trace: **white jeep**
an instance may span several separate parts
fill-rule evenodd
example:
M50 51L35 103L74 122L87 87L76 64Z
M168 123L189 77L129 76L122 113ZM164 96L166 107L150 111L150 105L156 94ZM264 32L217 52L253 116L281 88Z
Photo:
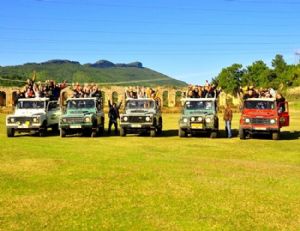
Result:
M25 99L19 99L16 108L14 114L6 116L6 120L7 136L9 137L13 137L16 131L19 132L26 132L28 133L33 131L38 132L40 136L44 136L50 126L53 130L58 131L59 116L61 114L58 102L56 101L50 101L49 98L27 98Z

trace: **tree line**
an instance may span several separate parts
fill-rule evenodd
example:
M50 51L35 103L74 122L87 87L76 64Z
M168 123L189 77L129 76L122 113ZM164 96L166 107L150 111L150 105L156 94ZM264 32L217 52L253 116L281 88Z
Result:
M228 67L222 69L220 73L213 79L213 83L221 87L224 92L231 94L236 95L244 88L252 86L256 88L262 88L264 89L271 88L282 91L289 87L300 86L300 64L296 65L288 65L281 54L277 54L272 61L272 68L268 67L264 61L260 60L253 62L250 66L245 67L241 64L236 63Z

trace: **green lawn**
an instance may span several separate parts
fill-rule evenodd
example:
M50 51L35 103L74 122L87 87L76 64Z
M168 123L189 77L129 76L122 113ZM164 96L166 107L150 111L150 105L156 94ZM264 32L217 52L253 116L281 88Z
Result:
M22 136L8 139L5 132L4 115L0 115L0 230L244 230L300 230L300 144L299 140L300 122L300 111L292 110L291 126L284 131L282 140L274 141L268 138L244 140L220 138L212 139L203 137L177 138L177 126L178 114L164 115L164 136L157 138L138 136L89 138L83 137L61 138L57 136L41 137ZM235 114L233 128L237 129L239 115ZM221 123L221 129L225 124Z

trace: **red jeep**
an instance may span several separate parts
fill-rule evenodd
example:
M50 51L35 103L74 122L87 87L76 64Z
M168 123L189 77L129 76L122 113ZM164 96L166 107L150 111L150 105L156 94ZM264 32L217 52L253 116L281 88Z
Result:
M250 98L245 100L243 104L242 113L240 121L239 135L240 139L245 139L249 135L256 133L264 133L271 134L273 140L279 139L280 133L280 129L284 126L289 126L289 121L288 102L282 102L278 103L275 98Z

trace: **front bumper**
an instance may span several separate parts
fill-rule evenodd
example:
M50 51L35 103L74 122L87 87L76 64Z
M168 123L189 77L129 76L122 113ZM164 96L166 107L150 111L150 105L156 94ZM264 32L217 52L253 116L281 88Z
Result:
M241 124L240 129L242 129L248 132L255 133L265 133L276 132L280 131L280 129L277 125L273 126L266 126L251 124L249 125L242 125Z
M190 124L184 123L180 123L179 125L182 130L185 130L189 132L199 132L204 131L202 132L209 131L217 131L218 129L217 127L216 129L212 123L208 124L202 123L188 123Z
M70 130L76 130L89 129L93 129L93 124L91 123L85 123L71 124L63 123L65 124L60 123L62 124L59 124L59 126L61 129Z
M155 129L155 126L151 123L120 123L120 127L122 127L124 129L132 131L143 131L148 130Z
M32 125L28 126L22 125L6 125L7 129L13 129L18 132L23 133L29 133L34 131L35 132L39 131L41 129L41 125Z

